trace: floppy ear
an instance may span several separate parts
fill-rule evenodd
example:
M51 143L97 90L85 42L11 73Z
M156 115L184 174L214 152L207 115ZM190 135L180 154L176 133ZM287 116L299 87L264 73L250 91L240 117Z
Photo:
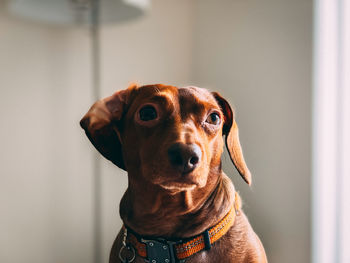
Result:
M136 87L132 86L125 90L118 91L111 96L98 101L93 105L85 115L80 122L81 127L84 129L87 136L96 149L107 159L111 161L120 168L126 170L122 153L122 146L120 140L120 135L118 125L124 114L131 92Z
M241 145L239 139L239 134L237 125L234 119L233 112L228 102L220 95L216 92L212 92L215 98L222 110L224 115L223 135L226 135L226 146L228 150L231 160L235 166L239 173L246 183L251 184L251 174L248 168L244 159L242 150Z

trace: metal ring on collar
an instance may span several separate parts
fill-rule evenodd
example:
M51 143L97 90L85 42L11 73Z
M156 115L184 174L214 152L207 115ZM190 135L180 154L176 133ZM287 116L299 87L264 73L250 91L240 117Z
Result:
M120 260L124 263L128 262L132 262L134 261L136 256L135 251L135 249L131 246L122 246L119 252L119 256ZM128 249L126 250L132 251L132 257L131 259L127 259L127 258L126 256L123 260L122 253L122 252L124 249Z

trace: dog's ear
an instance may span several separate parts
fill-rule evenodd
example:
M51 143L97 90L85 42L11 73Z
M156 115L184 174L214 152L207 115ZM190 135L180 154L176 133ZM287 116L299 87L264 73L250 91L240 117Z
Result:
M251 184L251 174L248 168L244 159L242 150L241 145L239 139L239 134L238 127L234 119L234 115L232 110L228 102L220 95L216 92L212 92L213 95L221 108L224 115L224 121L222 133L226 136L226 146L228 150L231 160L242 177L246 183Z
M79 125L84 129L87 136L96 149L107 159L111 161L120 168L126 170L122 153L122 147L120 139L120 132L118 126L125 112L125 110L129 102L131 92L136 88L136 85L132 85L128 89L115 92L112 96L100 100L93 104L93 105L81 120Z

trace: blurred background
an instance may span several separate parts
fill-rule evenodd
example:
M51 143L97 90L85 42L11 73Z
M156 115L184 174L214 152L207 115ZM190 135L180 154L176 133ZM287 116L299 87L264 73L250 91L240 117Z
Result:
M223 157L224 169L234 182L244 201L243 208L264 245L270 263L350 262L348 248L350 235L346 220L350 219L348 203L350 199L348 192L350 171L346 160L349 155L349 91L349 79L345 73L349 68L349 5L346 1L276 0L151 0L105 1L63 0L0 1L0 115L1 119L0 140L0 263L47 263L108 262L110 248L122 224L119 215L119 202L127 186L126 173L98 155L79 126L79 121L95 100L109 95L135 81L141 84L161 83L179 86L194 85L218 91L229 100L236 110L241 142L247 163L253 175L253 184L250 188L242 181L230 162L227 154Z

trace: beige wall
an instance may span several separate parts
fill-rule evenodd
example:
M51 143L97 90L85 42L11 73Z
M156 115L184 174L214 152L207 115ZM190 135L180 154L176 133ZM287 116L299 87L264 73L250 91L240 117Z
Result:
M271 262L309 262L309 228L310 140L309 135L310 117L311 1L257 1L153 0L148 15L132 22L104 27L101 33L102 60L101 95L105 96L133 81L144 83L167 83L178 85L194 84L221 91L236 107L242 142L248 165L253 173L253 186L250 190L236 175L233 179L244 198L245 209L254 227L263 240ZM34 262L93 262L94 245L93 224L93 181L92 167L93 149L77 124L92 102L90 64L89 34L86 28L64 28L49 26L10 17L1 11L0 16L0 155L1 159L0 172L0 263ZM118 203L127 185L126 174L105 160L101 160L102 204L101 212L102 262L107 262L110 247L121 224L118 212ZM225 156L225 170L231 175L236 174Z
M65 30L17 20L0 13L0 66L1 70L0 85L1 92L0 101L1 109L0 113L1 125L0 133L1 157L0 174L1 178L0 189L0 261L6 263L15 262L92 262L92 212L91 200L92 178L88 146L80 133L77 121L85 107L84 103L89 100L89 66L87 36L83 31Z
M244 200L244 208L254 228L261 238L267 251L269 262L298 263L310 262L310 174L311 120L310 114L311 104L312 6L312 1L286 1L268 0L230 1L226 0L218 1L197 1L195 12L194 72L193 83L218 90L227 97L236 108L237 120L246 160L253 176L253 185L250 190L238 176L226 155L224 159L224 169L231 175Z

